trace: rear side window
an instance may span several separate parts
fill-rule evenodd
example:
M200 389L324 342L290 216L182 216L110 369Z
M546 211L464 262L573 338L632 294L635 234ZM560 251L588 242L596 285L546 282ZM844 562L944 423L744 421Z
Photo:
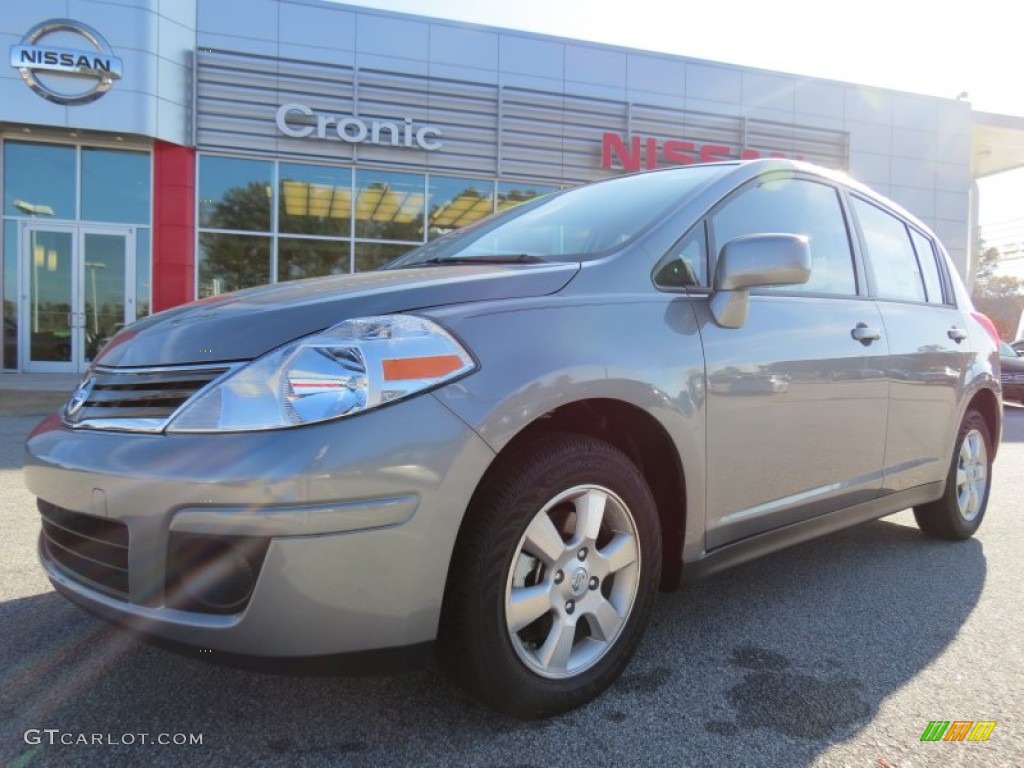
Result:
M931 240L915 229L911 228L910 232L926 291L926 299L929 303L940 304L944 303L944 297L941 278L936 257L934 246Z
M766 178L747 186L723 204L710 218L714 248L719 251L729 241L744 235L775 233L803 235L808 237L812 262L811 276L808 283L760 290L855 295L857 290L849 237L837 190L827 185L799 178Z
M873 278L876 295L880 298L919 302L924 302L926 298L924 281L918 261L907 227L903 221L878 207L855 196L852 200L853 209L859 221L865 242L868 269ZM934 253L932 259L934 265Z

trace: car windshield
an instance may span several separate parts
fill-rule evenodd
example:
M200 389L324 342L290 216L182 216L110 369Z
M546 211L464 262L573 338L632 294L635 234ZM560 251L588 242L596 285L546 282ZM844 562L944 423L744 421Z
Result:
M1019 357L1018 352L1008 344L1005 342L1000 342L1000 354L1002 357L1015 358Z
M526 263L546 261L579 261L593 258L631 240L698 186L724 172L723 166L702 166L626 176L569 190L539 198L450 234L412 251L386 266L390 269L416 266L468 263Z

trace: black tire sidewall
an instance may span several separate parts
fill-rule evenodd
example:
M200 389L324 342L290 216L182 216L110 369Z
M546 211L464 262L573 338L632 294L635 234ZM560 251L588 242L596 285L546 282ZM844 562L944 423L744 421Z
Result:
M638 644L648 619L660 576L661 552L659 523L653 497L637 467L617 449L595 438L553 434L508 457L499 475L483 487L470 512L477 524L467 540L459 543L464 548L476 548L475 556L462 557L461 572L451 576L473 581L465 586L460 626L471 635L459 646L468 657L456 662L463 673L458 675L471 691L498 709L523 717L544 716L571 709L601 693L622 671ZM547 679L530 670L517 655L508 633L505 616L506 586L512 559L529 524L543 507L566 489L587 485L603 486L617 495L629 510L636 527L640 557L640 577L631 613L612 647L595 665L571 678Z
M915 517L921 530L930 536L952 540L964 540L970 538L978 530L986 512L991 493L993 455L991 435L987 422L977 411L971 410L966 414L957 434L946 482L946 487L943 495L939 500L914 508ZM986 455L986 475L984 495L980 509L973 520L965 520L960 511L957 490L957 476L960 452L966 437L973 430L977 430L981 435L985 445Z

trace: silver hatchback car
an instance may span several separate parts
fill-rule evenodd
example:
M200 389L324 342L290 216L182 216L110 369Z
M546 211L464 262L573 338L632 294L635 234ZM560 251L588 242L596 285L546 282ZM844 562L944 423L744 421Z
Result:
M984 516L1002 423L997 338L991 323L976 311L936 237L912 215L841 175L785 159L694 166L621 177L541 198L420 247L376 272L269 286L216 297L150 317L121 331L103 350L64 409L39 425L28 439L25 477L42 514L41 563L59 591L96 614L166 641L209 650L226 661L410 660L435 652L458 681L486 703L519 716L545 716L575 707L597 695L620 674L640 640L657 591L800 541L911 507L924 534L954 540L972 536Z

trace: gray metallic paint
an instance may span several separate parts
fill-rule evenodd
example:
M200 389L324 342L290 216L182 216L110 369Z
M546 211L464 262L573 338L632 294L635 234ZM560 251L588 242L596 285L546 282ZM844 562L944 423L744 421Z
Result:
M765 234L737 238L723 246L717 262L710 305L716 324L725 328L740 328L747 320L750 287L805 284L811 275L811 259L807 238L790 235Z
M565 405L589 400L606 399L627 403L651 415L663 427L677 451L686 476L687 529L684 544L688 556L697 556L704 551L702 526L705 488L705 392L704 363L692 299L666 293L570 296L571 286L557 297L486 308L454 307L432 314L474 349L480 360L480 371L462 381L437 391L437 397L467 423L498 453L518 434L543 415ZM503 338L501 347L483 343L496 334Z
M480 301L529 297L554 293L570 281L578 267L572 262L529 266L451 266L442 270L425 268L324 277L254 288L189 304L146 318L115 338L96 358L97 365L129 367L250 360L277 346L341 322L348 318L414 310L465 301L469 295Z
M878 311L873 302L854 299L763 295L751 296L749 321L740 329L720 328L705 311L701 324L709 386L707 409L708 439L707 549L849 504L864 492L881 488L887 412L887 386L882 368L886 350L884 340L867 348L850 337L857 322L877 323ZM757 374L775 375L788 384L783 392L757 391L743 385L744 379ZM767 438L770 450L756 449ZM857 445L857 451L843 450L843 445Z
M890 351L887 363L889 385L890 411L886 444L886 489L900 490L944 478L949 466L949 424L958 423L959 395L964 389L973 351L970 347L953 342L946 334L951 326L965 327L966 322L960 309L938 305L917 305L879 300Z
M922 324L910 310L863 295L844 299L751 293L748 321L739 329L721 328L710 315L708 291L673 292L654 289L649 274L663 254L703 215L739 185L761 173L817 174L812 168L783 160L731 165L621 250L580 264L426 268L260 289L172 311L132 328L102 354L104 364L143 365L195 362L197 349L217 339L222 360L244 359L350 316L417 309L453 333L476 356L478 371L426 395L321 425L247 434L147 435L68 430L52 417L28 441L26 480L32 491L60 507L125 519L132 531L132 605L98 596L43 562L55 584L95 611L174 640L235 652L283 656L312 655L418 643L434 638L454 539L474 490L503 447L562 406L594 400L623 402L649 416L670 439L685 474L685 507L661 510L662 516L686 516L682 559L692 571L708 570L941 495L956 428L972 396L998 398L998 352L978 322L960 309L926 308L934 318ZM244 532L276 530L250 606L240 617L208 616L159 608L168 528L224 529L233 518ZM933 338L952 313L967 326L970 356ZM859 322L886 329L880 339L866 346L850 335ZM905 428L920 418L938 421L915 434ZM953 280L958 305L970 307L965 290ZM855 455L847 448L850 434L867 449ZM96 487L104 490L104 508L91 507ZM408 520L403 505L411 498L419 503Z
M130 554L132 604L106 598L67 578L44 560L49 577L100 614L170 639L238 653L261 653L271 656L307 656L411 644L434 639L451 551L467 500L495 454L470 430L429 395L368 412L358 418L272 432L215 435L135 435L67 430L51 417L29 439L25 475L27 485L36 494L68 509L89 512L94 487L104 489L108 515L128 523L132 543ZM161 608L168 529L203 530L215 518L242 509L241 531L251 531L252 517L267 509L280 535L272 540L251 602L243 614L229 618ZM405 522L387 516L388 528L365 514L373 499L416 498L416 512ZM388 588L381 590L380 563L389 563ZM347 534L358 523L371 528ZM335 520L333 530L317 516ZM339 508L349 508L347 521Z

